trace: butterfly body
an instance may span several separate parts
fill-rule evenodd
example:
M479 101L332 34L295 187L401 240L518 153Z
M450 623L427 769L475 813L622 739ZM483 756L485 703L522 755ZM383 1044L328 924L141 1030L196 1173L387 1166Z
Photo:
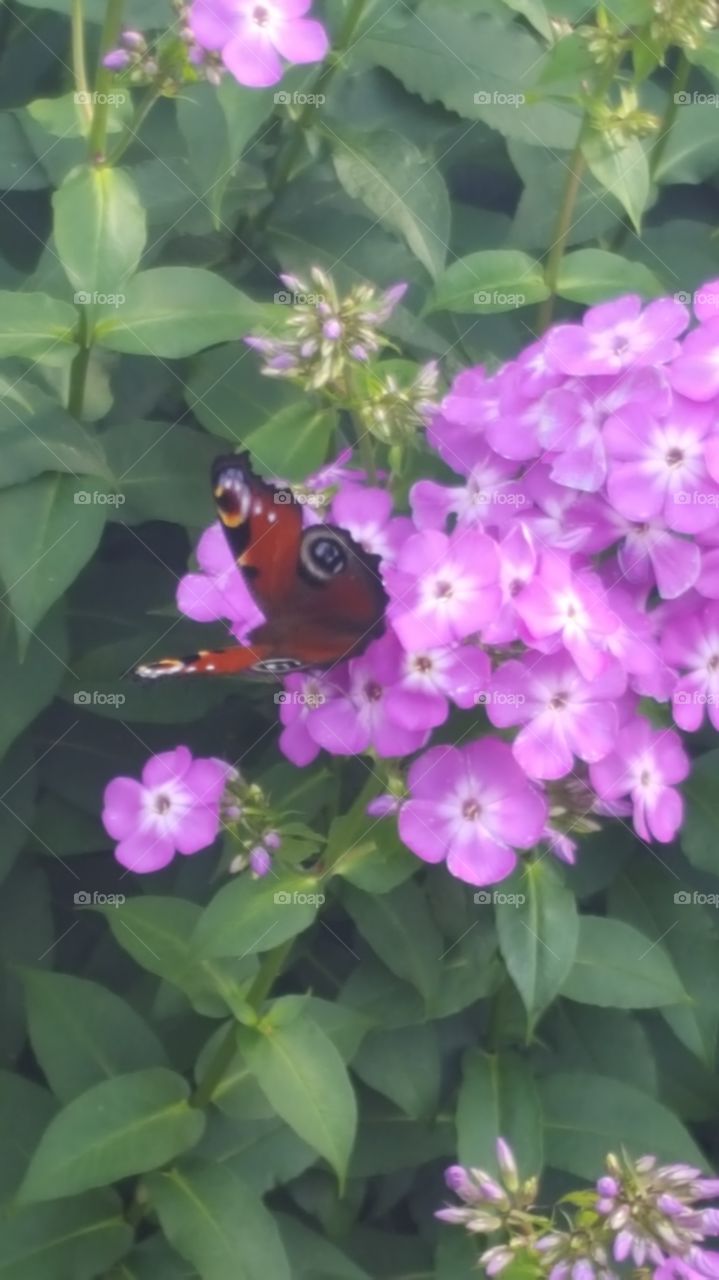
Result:
M211 477L213 494L227 542L265 621L252 631L246 644L223 650L203 650L184 658L163 659L138 666L135 674L145 679L181 674L241 674L257 679L278 678L291 671L328 667L364 651L371 640L383 633L387 598L379 573L379 559L360 548L347 531L330 524L303 526L302 511L290 489L273 486L253 473L248 453L219 457L213 464Z

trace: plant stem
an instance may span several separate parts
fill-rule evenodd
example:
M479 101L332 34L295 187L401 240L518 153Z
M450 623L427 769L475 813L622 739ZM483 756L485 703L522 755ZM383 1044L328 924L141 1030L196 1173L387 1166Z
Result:
M93 115L88 83L86 60L84 15L83 10L83 0L72 0L71 21L72 45L72 58L75 88L76 92L79 96L80 105L87 124L90 125Z
M106 163L105 151L109 108L108 98L115 72L103 65L104 56L117 45L122 25L122 13L124 0L108 0L101 37L99 59L95 80L94 109L88 144L91 162L99 165Z
M116 165L136 136L143 122L160 96L159 90L155 87L151 87L140 101L135 111L132 121L126 129L125 133L116 146L110 153L107 160L108 165Z
M375 484L377 478L373 444L372 439L368 432L363 427L358 433L357 446L361 462L366 471L370 484Z
M549 295L540 306L538 314L538 333L543 333L549 326L552 320L560 269L572 223L572 217L585 164L582 148L589 126L589 117L585 114L569 164L569 171L552 238L552 243L545 272L545 281L549 290Z
M68 399L68 411L79 421L82 417L84 403L87 375L91 352L87 310L83 306L79 312L79 349L71 365Z
M204 1076L190 1098L190 1105L196 1108L202 1108L208 1105L232 1061L237 1049L237 1023L233 1021L210 1063ZM247 994L247 1002L257 1013L265 1000L282 969L285 960L291 948L294 939L290 939L266 953L256 977Z

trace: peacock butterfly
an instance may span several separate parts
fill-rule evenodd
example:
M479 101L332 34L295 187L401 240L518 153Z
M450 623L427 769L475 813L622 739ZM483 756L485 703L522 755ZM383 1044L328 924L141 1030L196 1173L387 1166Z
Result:
M388 600L379 573L379 557L365 552L344 529L323 523L303 527L302 508L289 488L271 485L254 473L248 453L218 457L212 465L211 483L217 509L230 549L265 619L249 636L247 644L218 650L201 650L187 657L162 659L137 666L134 674L143 679L186 674L244 675L256 678L279 677L292 671L328 667L360 653L384 630L384 613Z

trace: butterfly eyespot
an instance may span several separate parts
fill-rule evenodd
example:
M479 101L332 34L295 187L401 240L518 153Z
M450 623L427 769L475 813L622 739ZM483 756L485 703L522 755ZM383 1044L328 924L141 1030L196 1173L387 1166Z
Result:
M214 490L214 494L222 523L233 529L242 524L248 519L252 503L252 499L245 474L241 468L228 467L219 476Z
M316 581L326 582L346 569L348 561L347 551L341 540L334 534L321 528L306 530L300 553L302 566L310 577Z
M304 665L301 660L292 658L277 658L261 660L252 667L252 671L276 675L282 675L302 667Z

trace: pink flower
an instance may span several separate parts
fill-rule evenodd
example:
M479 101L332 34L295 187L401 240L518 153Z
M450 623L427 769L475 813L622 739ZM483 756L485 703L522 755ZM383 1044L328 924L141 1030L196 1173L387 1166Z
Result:
M693 296L693 305L696 318L703 323L719 316L719 278L705 283L696 290Z
M309 63L323 60L328 50L328 38L322 23L304 17L312 0L194 0L189 15L190 27L197 42L206 49L219 52L226 67L240 83L252 87L272 86L282 78L284 68L282 58L291 63Z
M409 517L394 516L391 496L387 490L349 485L340 490L332 503L332 523L347 530L358 544L368 553L377 555L386 562L392 564L400 547L414 528Z
M402 840L420 857L431 864L445 860L451 874L471 884L486 885L503 879L511 873L517 862L516 849L528 849L541 837L547 816L547 804L540 792L528 781L505 743L484 739L463 748L440 746L430 749L411 766L408 777L410 797L402 806L399 816L399 829Z
M213 843L220 829L220 803L231 766L215 758L193 758L187 746L179 746L175 750L154 756L144 766L141 782L128 777L117 777L108 784L104 794L103 823L108 834L118 842L114 857L127 869L141 873L159 870L171 862L176 852L187 855L200 851Z
M683 609L665 625L662 635L662 651L668 663L685 672L676 682L673 694L673 711L675 721L679 727L687 731L695 731L701 726L706 711L714 728L719 730L719 604L712 603L697 611L696 604Z
M458 706L467 710L475 705L479 691L486 686L491 668L489 659L483 651L471 645L408 651L403 653L398 681L387 690L386 707L389 718L405 729L424 729L436 727L447 719L449 698Z
M619 621L608 605L602 584L596 576L585 572L573 573L568 558L558 553L547 553L542 556L540 573L517 596L515 606L526 627L530 642L547 653L562 643L573 658L582 674L588 679L594 679L606 667L608 638L617 628Z
M400 550L396 567L387 571L387 583L391 596L389 615L402 644L408 649L431 648L461 640L478 631L495 614L501 599L498 583L498 555L496 546L491 538L480 532L461 530L449 536L438 531L427 531L411 536Z
M258 608L233 557L219 521L204 532L196 548L196 556L202 572L183 575L177 590L177 605L180 611L196 621L204 622L226 619L233 623L233 632L240 640L264 620L264 616Z
M661 364L670 360L680 351L676 337L686 328L689 318L687 310L679 301L667 298L652 302L642 311L641 299L636 295L630 295L593 307L586 312L581 325L559 325L548 333L546 342L548 357L563 372L577 376L618 373L631 366Z
M668 371L674 389L691 400L703 402L713 399L719 392L719 317L710 318L686 337L682 345L681 351Z
M486 710L491 723L500 728L523 725L511 748L517 762L530 777L540 779L557 779L571 772L576 757L587 762L600 761L612 750L618 734L619 718L614 700L622 695L626 687L626 675L617 662L611 663L602 674L590 682L584 679L567 653L560 653L541 658L506 662L495 674L488 691Z
M681 824L683 816L683 801L675 786L689 775L689 761L677 734L670 730L655 730L647 720L637 718L620 730L615 751L599 763L590 766L591 783L601 801L609 804L627 795L632 799L634 827L642 839L667 843L673 840Z
M288 759L299 768L311 763L321 751L320 743L313 737L312 726L316 712L330 701L345 695L348 685L348 666L344 662L327 673L311 672L286 676L284 694L277 695L280 708L280 720L283 726L279 742L280 748Z

